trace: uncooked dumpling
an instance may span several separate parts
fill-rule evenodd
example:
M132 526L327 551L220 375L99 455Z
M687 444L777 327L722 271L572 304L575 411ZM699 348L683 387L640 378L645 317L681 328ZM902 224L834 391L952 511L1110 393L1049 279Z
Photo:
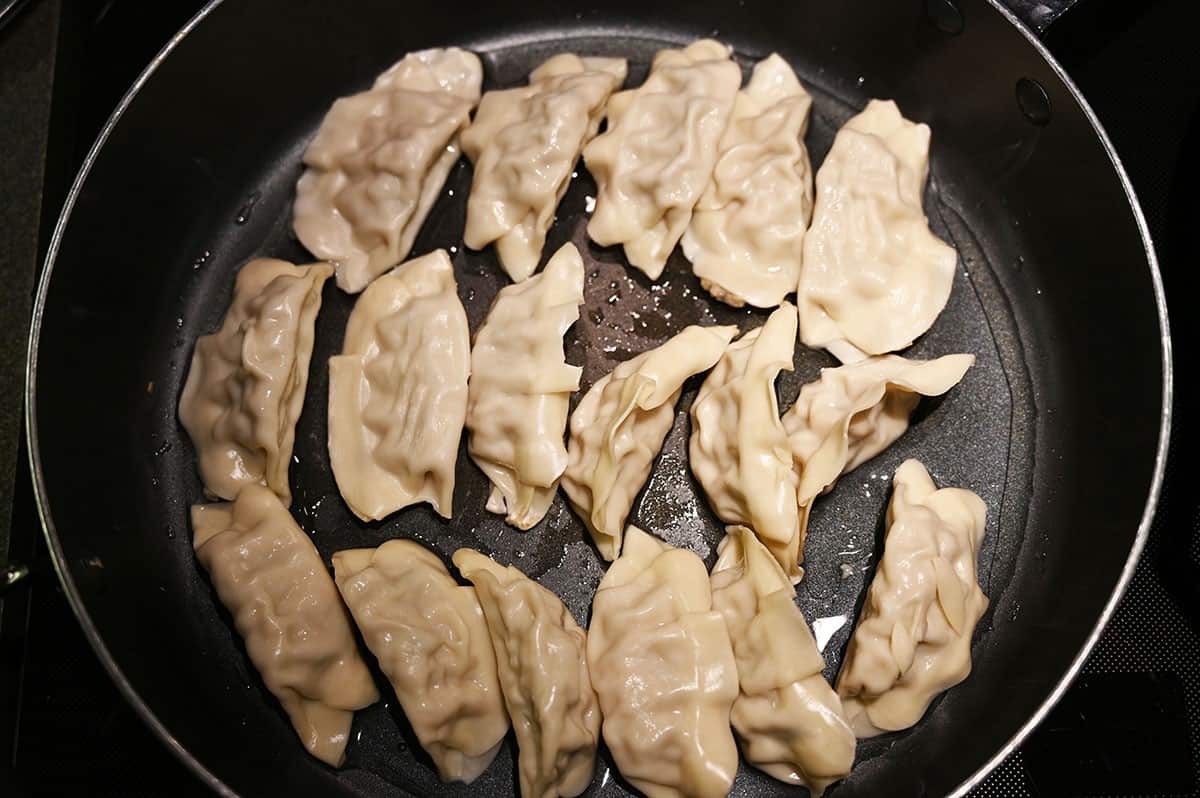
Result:
M682 239L682 247L703 287L718 299L736 307L748 304L760 307L775 307L796 289L800 273L804 235L812 216L813 198L812 170L804 141L812 101L788 63L775 53L757 64L748 85L738 93L730 122L720 142L720 155L711 180L697 204L690 223Z
M329 446L332 468L340 491L350 509L363 520L380 519L410 504L427 501L443 516L450 518L456 457L466 414L470 354L468 321L457 292L452 265L445 251L439 250L407 262L378 279L358 298L347 325L342 354L330 359Z
M802 548L812 502L820 494L831 489L838 477L877 455L893 443L907 430L909 417L922 396L942 395L957 384L974 362L974 355L957 354L926 361L910 360L894 355L872 357L861 362L823 370L819 379L802 387L796 402L782 418L792 453L800 473L797 501L800 507L800 544Z
M723 615L731 638L739 676L740 693L732 708L731 721L747 761L779 780L808 787L815 797L849 773L855 757L856 738L843 717L840 699L821 674L825 664L806 621L794 601L795 593L787 575L750 529L740 526L730 527L718 550L719 555L711 575L713 607Z
M697 41L684 48L658 51L644 85L611 96L606 110L607 129L584 148L584 161L599 186L595 210L587 229L591 239L601 245L623 244L627 260L654 280L660 276L670 254L687 227L696 204L712 176L721 137L726 129L741 80L741 71L730 58L730 48L709 39Z
M571 393L578 389L581 368L565 363L562 336L578 317L583 298L584 266L575 246L568 242L553 256L542 273L529 280L502 289L477 334L471 358L472 366L466 422L470 455L494 485L486 509L506 515L508 523L527 530L543 518L553 500L569 458L563 441Z
M690 326L660 346L624 362L590 388L571 416L567 468L561 482L572 506L587 526L603 559L612 560L620 553L624 523L673 423L676 405L686 379L713 366L737 331L735 326L713 327Z
M332 557L338 587L366 643L389 681L419 742L433 760L443 780L471 783L488 767L501 746L509 724L497 675L495 655L475 590L457 584L437 555L413 541L396 539L373 549L343 550Z
M298 182L293 222L296 235L309 251L336 264L338 286L352 294L361 291L373 279L406 258L418 232L459 155L458 138L481 94L482 68L476 55L456 47L412 52L379 77L370 90L336 100L303 156L307 170Z
M739 763L737 749L730 727L730 709L738 695L737 668L724 619L713 607L709 580L703 562L693 552L668 546L632 525L627 531L624 549L602 580L595 596L588 638L588 664L603 713L603 737L621 774L636 788L651 798L723 798L729 791Z
M812 348L825 348L845 363L902 349L929 329L950 296L957 256L954 249L931 234L921 202L928 170L930 127L905 120L894 102L874 100L842 127L816 176L816 198L812 225L805 238L798 296L801 341Z
M474 164L474 176L468 201L464 242L473 249L481 249L494 242L501 264L513 281L522 281L535 272L555 210L566 189L583 147L597 132L609 95L625 80L627 67L624 59L579 57L571 53L553 56L531 73L528 87L486 92L471 124L461 135L462 150Z
M600 734L601 714L586 662L586 636L556 595L512 567L503 567L475 550L463 548L455 552L452 560L463 576L474 584L495 648L502 690L519 746L520 793L525 798L572 798L585 790L592 780Z
M276 495L263 486L252 484L243 487L234 503L198 504L191 508L195 555L208 572L221 602L230 612L250 659L268 689L279 700L306 748L316 758L336 767L343 762L354 711L373 704L379 697L368 669L358 652L348 616L318 551Z
M321 304L322 286L334 270L326 263L298 266L279 260L256 258L238 272L233 299L218 332L198 338L179 406L179 417L195 447L204 488L208 495L232 501L246 484L266 484L288 505L291 500L288 471L292 458L295 427L303 405L314 338L314 323Z
M731 343L701 387L691 408L692 430L689 445L690 466L717 516L728 523L749 525L771 551L791 579L800 578L799 520L796 493L798 478L785 431L779 417L774 381L781 370L791 370L796 342L796 310L790 303L783 303L764 324Z
M971 670L970 645L976 624L989 604L976 579L976 560L985 530L986 505L973 491L956 488L937 489L922 463L907 459L895 473L893 497L888 509L884 551L852 636L836 686L849 721L859 738L909 728L921 718L936 695L964 680Z

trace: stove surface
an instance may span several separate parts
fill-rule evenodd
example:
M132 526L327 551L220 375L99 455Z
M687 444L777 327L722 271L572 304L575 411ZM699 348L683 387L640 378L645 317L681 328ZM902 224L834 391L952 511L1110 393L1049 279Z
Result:
M1195 435L1192 421L1176 411L1166 486L1148 545L1128 593L1076 684L1029 740L971 794L980 798L1034 796L1179 796L1196 794L1200 746L1200 504L1178 464ZM208 793L145 727L116 691L85 641L57 583L42 541L22 446L13 493L10 558L31 563L30 585L4 597L0 618L0 785L3 795L191 796ZM1048 43L1084 91L1111 136L1137 190L1156 242L1172 306L1177 365L1190 355L1194 322L1183 312L1177 265L1197 262L1193 225L1200 216L1195 188L1200 177L1200 56L1190 24L1192 0L1084 0L1054 21L1063 3L1050 3L1040 20L1049 25ZM42 249L70 179L109 112L148 60L201 4L195 0L43 2L49 8L0 32L0 55L18 35L46 34L34 24L49 25L58 45L42 211ZM1176 408L1193 388L1186 368L1177 368ZM1040 5L1014 0L1022 8Z

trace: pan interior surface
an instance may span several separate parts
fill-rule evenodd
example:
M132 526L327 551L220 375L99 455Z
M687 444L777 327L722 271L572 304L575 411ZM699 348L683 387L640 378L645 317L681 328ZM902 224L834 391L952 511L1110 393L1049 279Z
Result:
M1053 689L1090 633L1133 545L1152 475L1162 383L1153 292L1126 198L1103 150L1067 89L1017 31L985 3L961 3L968 24L956 35L936 29L917 3L864 2L854 13L803 2L789 9L751 1L683 6L648 20L632 2L598 12L565 4L491 4L456 24L432 7L364 2L332 19L315 4L218 5L156 70L120 120L80 189L47 284L36 375L36 442L51 537L68 590L83 604L120 677L208 777L240 793L379 795L515 791L514 740L472 786L441 784L392 696L356 715L344 770L331 771L305 755L281 711L250 666L228 616L192 557L187 508L203 498L191 447L175 415L194 340L219 326L239 266L257 254L311 262L289 229L301 153L333 98L359 90L408 49L459 44L477 52L485 64L485 89L522 85L531 69L557 51L628 57L631 87L640 83L656 50L712 33L733 45L744 69L774 50L788 57L815 100L807 143L816 168L840 125L871 96L895 97L907 116L932 124L934 144L926 206L934 232L957 247L960 258L949 303L931 330L904 355L919 358L972 352L977 364L948 396L923 401L906 436L843 479L813 510L798 602L814 629L833 679L880 551L892 472L908 456L923 461L938 484L974 489L989 507L978 577L992 604L975 635L973 676L936 703L917 728L860 743L856 770L831 793L837 796L946 794L967 779L1007 742ZM329 283L325 290L291 473L294 513L323 555L407 536L445 556L470 545L518 567L557 593L582 625L605 566L560 494L543 522L524 534L483 509L490 486L460 445L452 521L418 505L371 525L356 520L338 495L326 449L327 359L338 352L353 299ZM543 257L572 240L586 261L585 307L566 339L567 360L584 368L580 395L616 365L693 323L758 327L768 313L730 308L708 297L678 250L655 284L625 264L621 251L589 243L585 229L596 185L582 164L561 203ZM674 427L628 521L712 562L723 531L687 468L688 409L700 381L686 386ZM472 169L464 160L454 168L412 251L449 250L473 334L506 280L492 251L472 252L461 241ZM834 359L801 346L778 384L781 409ZM1017 78L1040 80L1056 113L1048 126L1029 122L1012 96ZM783 794L787 787L743 764L734 795ZM603 749L589 795L630 792ZM1115 394L1096 351L1117 359L1140 394ZM305 56L323 46L341 54L320 64ZM886 47L867 46L880 29L895 31Z

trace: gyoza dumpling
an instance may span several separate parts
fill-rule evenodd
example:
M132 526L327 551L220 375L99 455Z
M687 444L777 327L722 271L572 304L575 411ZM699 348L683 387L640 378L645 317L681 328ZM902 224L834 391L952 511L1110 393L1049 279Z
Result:
M812 101L787 62L775 53L757 64L748 85L738 93L729 125L720 142L720 157L707 187L697 204L681 245L703 287L718 299L736 307L748 304L760 307L774 307L795 290L800 274L804 235L812 216L813 196L812 171L804 141Z
M689 443L690 466L717 516L726 522L750 526L779 561L790 578L800 578L799 521L796 494L798 479L785 430L780 421L774 382L780 370L791 370L796 341L796 310L790 303L783 303L764 324L731 343L701 387L691 409L692 431Z
M801 517L800 536L802 546L812 502L820 494L832 488L838 477L880 453L907 431L909 417L922 396L942 395L956 385L975 361L974 355L956 354L929 361L910 360L894 355L873 357L861 362L823 370L819 379L802 387L796 402L782 418L792 453L801 474L797 496Z
M336 482L349 508L363 520L378 520L412 503L428 501L440 515L450 518L456 456L466 414L470 354L468 320L458 295L451 262L442 249L401 265L375 281L358 299L348 321L342 355L330 358L329 449Z
M463 576L474 584L494 645L503 694L519 746L520 793L525 798L571 798L583 792L591 782L600 735L600 710L588 671L585 634L557 596L512 567L503 567L477 551L463 548L455 552L452 560Z
M302 158L308 168L298 183L293 222L296 235L309 251L336 264L338 286L351 293L359 292L374 278L405 259L420 228L459 155L458 136L480 96L482 71L478 57L457 47L412 52L377 78L371 90L336 100Z
M628 65L623 58L581 58L572 54L559 54L532 71L527 87L485 93L471 125L461 134L462 149L474 165L474 176L468 201L464 242L473 249L481 249L494 242L503 268L514 281L526 280L536 269L555 210L565 191L584 144L596 134L609 95L624 82Z
M198 338L180 402L178 416L193 442L205 491L212 496L232 501L246 484L266 484L288 505L291 500L288 471L292 456L295 427L303 405L314 338L314 323L321 304L322 286L334 270L326 263L298 266L279 260L256 258L238 272L233 298L218 332Z
M870 587L836 684L847 718L859 738L914 726L938 694L964 680L971 669L970 648L974 628L989 604L977 582L976 560L985 530L986 507L980 497L968 490L956 488L937 489L922 463L908 459L895 471L893 496L888 509L884 551Z
M467 414L468 452L494 485L486 507L491 512L506 514L508 523L527 530L544 517L556 494L558 482L569 461L563 439L571 393L579 388L580 368L565 363L562 336L578 317L583 298L584 266L575 246L568 242L554 255L540 275L501 290L474 342Z
M588 664L603 713L603 737L621 774L636 788L651 798L723 798L729 791L738 766L737 748L730 729L730 709L738 695L737 668L724 619L713 607L709 580L703 563L693 552L668 546L632 525L627 531L624 549L602 580L595 596L588 638Z
M567 467L561 482L570 502L590 532L602 557L610 561L620 553L624 523L674 421L674 408L687 378L713 367L738 329L734 326L714 327L689 326L660 346L624 362L590 388L571 417Z
M596 207L587 229L592 240L602 245L622 244L628 261L655 280L660 276L668 258L689 223L693 209L711 177L718 155L718 145L727 125L741 80L741 71L730 58L730 48L707 38L683 48L658 51L644 85L612 96L607 105L607 130L584 147L584 161L599 186Z
M732 525L718 548L718 558L711 575L713 607L723 615L730 635L739 677L740 693L732 708L731 721L747 761L775 778L790 784L807 786L815 797L849 773L855 757L856 738L843 717L840 699L821 674L825 663L800 609L794 604L795 592L786 573L748 527Z
M498 680L494 650L475 591L455 582L438 556L413 541L395 539L373 549L344 550L332 556L337 585L367 645L390 682L416 736L445 781L472 782L487 768L500 748L509 725Z
M894 102L874 100L842 127L816 176L816 198L812 224L804 240L802 268L797 293L801 341L812 348L825 348L845 363L902 349L928 330L949 299L957 257L955 250L931 234L921 202L928 170L930 128L904 119Z
M379 697L367 667L358 652L346 610L316 548L274 493L262 486L250 484L241 489L235 502L193 505L191 512L196 557L208 572L222 604L228 609L244 642L248 656L269 690L280 702L308 752L334 767L342 764L354 711L373 704Z

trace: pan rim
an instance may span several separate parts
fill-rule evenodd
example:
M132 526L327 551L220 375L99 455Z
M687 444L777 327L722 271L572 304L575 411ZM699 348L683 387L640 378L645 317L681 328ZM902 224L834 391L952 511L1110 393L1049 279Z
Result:
M106 121L84 159L62 205L47 251L31 315L25 367L25 434L37 512L56 575L87 640L127 703L178 760L218 795L236 798L238 794L182 745L137 692L121 670L93 622L68 569L48 504L37 434L36 389L38 347L47 293L62 240L79 194L100 151L138 93L182 40L224 0L210 0L170 38L133 82ZM1040 724L1077 677L1128 588L1149 535L1161 493L1170 438L1174 384L1172 346L1167 306L1160 268L1150 231L1134 188L1108 134L1078 87L1036 34L1024 22L998 0L986 2L1023 35L1074 98L1099 139L1123 188L1141 238L1150 272L1159 324L1163 375L1159 433L1151 483L1134 540L1114 589L1078 653L1040 705L1000 749L950 794L955 798L963 796L1013 753L1026 737Z

